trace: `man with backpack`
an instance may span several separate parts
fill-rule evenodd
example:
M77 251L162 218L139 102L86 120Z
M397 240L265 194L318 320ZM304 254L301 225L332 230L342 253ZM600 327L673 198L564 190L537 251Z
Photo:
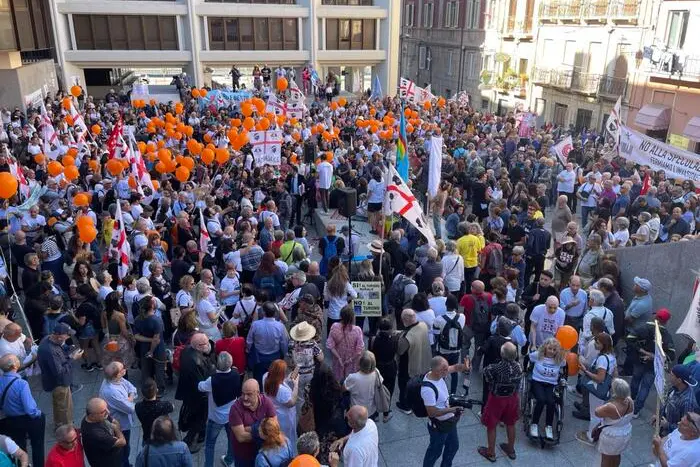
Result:
M447 312L443 315L437 317L434 322L433 329L437 336L437 352L441 356L451 365L457 364L464 339L465 316L459 312L457 300L454 295L449 294L446 298L446 306ZM458 376L456 372L451 375L450 390L450 394L454 394L457 390Z
M394 279L387 293L387 300L389 308L394 311L398 330L404 330L402 318L401 320L403 310L411 301L414 295L418 294L418 288L414 278L416 273L416 267L415 263L407 262L404 268L404 274L398 274Z
M345 245L343 238L336 235L337 227L333 224L329 224L326 228L327 235L319 240L319 251L322 257L320 263L320 274L324 276L328 277L329 273L328 268L328 264L331 258L338 256L344 251Z
M465 331L469 331L463 341L464 355L468 357L471 346L471 339L474 339L475 352L472 364L473 368L478 371L482 357L479 349L490 335L491 315L491 306L493 302L493 298L491 294L485 291L485 285L481 280L472 281L471 288L471 293L465 295L462 299L460 304L464 309L464 314L466 322Z
M500 236L498 232L492 231L487 236L488 243L480 253L480 267L481 271L480 278L484 283L488 284L492 278L496 277L502 274L504 270L504 262L503 247L499 242Z
M459 406L455 407L449 407L449 394L445 380L446 375L469 371L470 367L469 359L465 358L463 362L459 364L449 365L446 359L440 356L435 356L430 363L430 370L422 379L420 391L420 400L416 403L424 406L425 415L418 407L417 416L428 416L428 431L431 438L423 460L423 466L433 466L442 455L441 467L450 467L459 447L459 440L457 432L457 425L464 408Z
M398 379L399 391L399 399L397 403L397 409L409 416L412 412L412 408L409 402L409 394L406 386L411 378L422 377L429 368L431 356L431 352L428 335L429 330L425 323L418 321L415 311L411 309L404 309L401 316L405 329L399 336L397 347L397 353L399 357Z

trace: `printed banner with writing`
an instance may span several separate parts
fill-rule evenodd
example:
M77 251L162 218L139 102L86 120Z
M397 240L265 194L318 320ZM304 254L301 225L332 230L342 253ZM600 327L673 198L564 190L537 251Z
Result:
M631 129L625 126L621 126L620 133L620 154L623 158L633 161L638 164L648 166L655 171L664 170L667 178L690 180L696 183L700 183L700 156L654 139Z
M269 130L267 131L257 131L249 133L252 150L256 166L270 165L281 166L281 146L283 139L282 130Z
M686 316L676 332L678 334L686 335L696 342L700 342L700 287L697 287L694 293L693 299L687 312Z
M371 317L376 316L381 316L382 312L382 301L381 294L382 282L375 282L353 281L352 286L357 291L358 296L353 302L354 311L356 316L367 316Z

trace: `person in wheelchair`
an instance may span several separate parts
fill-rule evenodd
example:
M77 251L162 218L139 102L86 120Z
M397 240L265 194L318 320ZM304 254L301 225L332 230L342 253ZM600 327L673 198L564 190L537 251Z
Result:
M560 369L566 365L565 353L556 338L548 338L537 350L530 353L529 358L533 366L531 388L531 394L536 401L532 416L529 435L534 438L540 437L539 422L542 412L546 408L545 440L554 441L553 424L554 420L556 399L554 391L559 382Z

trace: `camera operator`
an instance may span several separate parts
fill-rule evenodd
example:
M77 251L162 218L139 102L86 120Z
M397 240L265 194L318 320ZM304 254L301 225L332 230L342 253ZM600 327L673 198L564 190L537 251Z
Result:
M469 359L465 358L463 363L450 366L444 357L436 356L431 359L431 371L426 374L423 380L423 386L421 390L421 396L429 418L428 427L430 442L424 457L423 466L433 466L442 454L441 466L451 466L453 459L459 448L459 441L457 431L457 424L464 410L461 406L449 407L449 393L445 379L449 373L469 371L471 366Z

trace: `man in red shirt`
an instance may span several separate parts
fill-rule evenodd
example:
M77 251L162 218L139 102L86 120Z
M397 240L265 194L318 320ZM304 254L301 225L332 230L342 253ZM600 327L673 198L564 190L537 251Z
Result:
M234 456L234 462L236 466L254 467L257 451L252 432L252 426L266 418L273 418L277 416L272 400L260 393L260 388L256 379L249 379L243 384L241 396L232 404L229 416L229 424L233 433L232 441Z
M45 463L45 467L84 467L84 454L79 432L72 424L66 424L58 427L55 433L57 443L49 452Z
M477 351L484 343L490 334L490 325L492 320L491 311L491 307L493 300L491 293L485 292L485 286L483 282L479 280L474 280L471 285L471 293L463 296L460 302L460 306L464 307L465 325L465 335L463 341L463 356L467 356L471 347L471 339L474 338L475 353L472 362L472 369L478 371L481 363L481 353Z

